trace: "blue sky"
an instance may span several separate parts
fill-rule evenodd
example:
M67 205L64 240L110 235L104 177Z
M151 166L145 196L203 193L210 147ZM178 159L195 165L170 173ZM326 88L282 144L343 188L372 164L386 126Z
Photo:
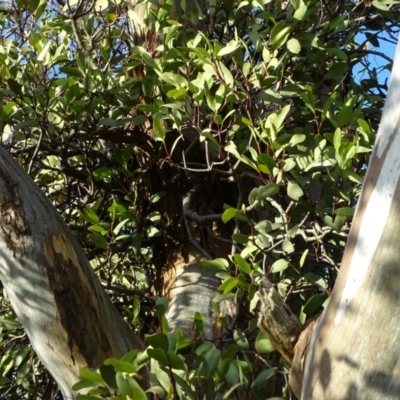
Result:
M379 82L384 83L386 79L388 85L389 83L390 72L387 68L383 68L388 64L387 60L377 55L370 55L369 59L371 63L371 67L377 68L379 75ZM382 53L389 57L390 57L393 61L396 49L396 44L389 42L385 40L380 40L380 48L375 48L370 43L370 49L375 50ZM363 42L366 38L364 34L360 34L359 43ZM361 74L357 79L367 78L367 74ZM356 74L361 68L361 64L359 67L355 66L355 70Z

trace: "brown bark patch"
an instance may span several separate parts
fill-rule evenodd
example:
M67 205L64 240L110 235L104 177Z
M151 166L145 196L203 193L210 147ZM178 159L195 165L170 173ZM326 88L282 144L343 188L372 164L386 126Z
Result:
M64 328L73 363L77 362L76 357L83 357L88 367L95 368L105 359L99 355L99 348L104 355L110 354L111 346L108 342L106 332L103 328L102 317L97 311L102 308L96 307L98 302L95 289L92 284L85 282L86 278L83 274L76 252L67 237L63 234L51 236L44 244L45 267L57 307L59 321ZM89 320L93 321L90 327L86 324Z

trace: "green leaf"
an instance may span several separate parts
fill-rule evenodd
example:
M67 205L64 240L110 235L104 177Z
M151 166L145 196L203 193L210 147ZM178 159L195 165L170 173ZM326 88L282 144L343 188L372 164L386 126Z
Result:
M286 270L289 266L290 265L288 261L284 259L279 259L272 264L271 268L271 272L273 273L280 272Z
M309 299L305 305L303 309L303 312L307 315L309 315L313 313L319 309L322 305L326 299L326 295L320 294L316 294Z
M297 39L293 38L287 42L287 47L290 52L294 54L299 54L301 50L301 46L299 41Z
M293 182L289 182L288 184L287 191L288 196L292 199L296 201L298 201L304 194L303 190L301 188L297 183Z
M272 44L274 48L279 48L286 43L287 40L291 31L292 31L292 27L287 25L287 21L279 21L274 27L271 31L270 38Z
M353 217L355 212L355 208L349 207L343 207L336 210L335 209L335 214L338 215L349 217Z
M306 135L302 134L293 134L289 142L291 146L295 146L300 143L304 142L305 138L306 140Z
M208 374L212 374L216 369L221 358L221 352L217 349L213 343L209 342L204 342L206 343L203 343L196 349L195 354L205 359L208 369L207 367L207 372Z
M223 293L228 293L232 291L234 288L238 286L240 282L238 278L231 277L226 280L219 286L218 290L225 292Z
M283 169L286 173L287 172L291 170L297 166L296 161L292 158L288 158L290 159L285 160L285 163Z
M363 180L358 174L351 170L343 170L342 173L344 178L356 183L361 184L363 183Z
M364 120L362 119L358 119L357 121L359 126L363 131L369 135L370 133L371 135L371 128L369 124Z
M6 330L11 330L18 329L22 327L21 323L17 320L0 319L0 328L2 328Z
M107 385L114 389L117 389L116 376L116 372L114 368L110 365L101 365L99 369L102 378Z
M6 80L9 87L14 93L18 95L22 95L22 85L15 80L13 79L8 79Z
M117 373L134 373L137 371L136 367L132 364L128 362L122 361L115 358L109 358L104 361L104 365L108 366L113 365Z
M114 127L121 126L123 123L123 121L119 121L111 118L104 118L100 120L99 119L98 125L101 126L107 126Z
M162 333L158 333L151 335L147 335L145 339L147 343L153 347L155 349L159 349L163 351L166 355L169 351L169 344L168 337L166 334Z
M182 392L186 394L184 395L187 397L182 397L182 399L189 400L197 400L196 394L195 393L188 382L180 376L174 372L172 372L175 381L178 386L179 387L183 389ZM161 395L160 398L162 398Z
M244 334L242 330L238 329L233 331L233 337L235 341L239 347L245 350L247 350L251 347L250 346L245 334Z
M159 73L159 76L166 82L176 87L187 87L188 83L186 78L180 75L170 72L166 72L162 73Z
M158 349L148 348L147 351L148 355L153 359L157 361L162 365L168 365L168 360L165 353L160 349Z
M194 326L199 333L199 334L203 335L204 333L204 324L202 316L199 312L195 312L193 320L194 324Z
M151 196L149 200L150 202L150 203L154 204L161 200L167 193L166 191L159 191Z
M303 253L299 262L300 267L303 267L306 259L309 252L309 249L306 249Z
M15 125L14 127L16 130L24 128L37 127L40 125L36 119L27 119Z
M84 74L77 68L71 67L67 67L63 66L65 67L60 67L60 72L67 75L68 76L82 78L84 78Z
M385 2L382 2L378 0L374 0L372 3L373 6L383 11L389 11L389 9L387 5L386 6Z
M235 294L233 293L223 293L225 294L220 294L216 296L213 298L213 302L218 303L222 301L229 300L235 297Z
M245 244L249 242L249 238L246 236L241 234L235 233L232 236L232 240L237 243L240 244Z
M221 62L217 61L217 65L221 75L226 85L233 86L234 84L234 79L232 74L230 70Z
M133 388L131 386L126 376L120 372L116 372L116 381L119 393L123 396L132 399L134 398Z
M257 200L263 200L269 197L271 197L279 193L280 187L280 185L274 183L270 183L257 189Z
M185 98L187 93L186 92L185 90L181 89L174 89L169 91L168 90L167 95L168 97L174 100L181 100Z
M43 61L48 53L51 46L52 42L49 41L40 53L37 58L38 61Z
M229 265L228 261L222 258L218 258L214 260L204 260L199 263L202 267L218 270L226 271L228 269Z
M138 126L143 124L148 120L147 116L143 115L137 115L133 118L132 123L134 126Z
M233 218L235 218L236 214L237 214L238 210L234 208L227 208L223 213L221 218L224 223L226 223Z
M34 13L39 5L40 1L41 0L29 0L31 1L27 2L27 6L28 10L29 11L33 13Z
M329 70L326 76L327 79L333 79L339 76L344 76L348 70L349 68L348 63L344 61L340 61L342 62L337 62L333 64L332 65L329 69Z
M221 57L225 55L229 54L235 51L238 47L238 43L233 41L228 44L228 45L224 47L218 52L218 56Z
M91 387L94 385L92 380L86 379L82 379L80 380L72 386L72 390L77 391L90 387Z
M262 331L259 331L259 332L256 339L255 346L257 353L262 354L266 354L275 351L275 349L272 343L265 335Z
M234 259L235 262L244 273L249 274L251 273L251 268L250 266L244 259L240 254L235 254Z
M298 7L293 16L293 18L299 21L303 20L303 19L306 14L307 10L307 6L302 2L300 6Z
M82 211L80 211L81 216L85 221L93 224L97 224L99 222L99 218L97 214L94 209L90 208L91 207L87 207Z
M258 162L262 163L267 166L271 172L276 165L276 164L275 160L270 156L266 154L263 153L258 155Z
M99 373L95 372L85 369L81 369L80 372L81 377L90 380L94 383L104 383L104 382L101 375Z
M153 106L155 105L145 104L138 104L136 107L136 109L140 111L152 113L156 113L160 111L159 107Z
M155 115L153 118L153 122L154 130L156 136L156 140L160 141L164 141L165 139L165 130L163 124L161 120L158 116Z
M339 128L338 127L335 131L334 135L333 140L334 147L336 151L339 151L342 139L341 129Z
M285 238L282 243L282 248L285 252L289 254L293 252L295 250L293 245L291 241L287 238Z
M95 180L100 180L104 179L108 177L112 174L111 170L105 167L100 167L92 172L92 174Z
M306 282L315 283L319 286L324 289L327 289L328 285L326 281L320 276L309 272L308 272L304 274L303 278L304 278Z
M268 368L260 373L253 382L251 387L253 388L259 386L263 384L265 384L266 381L276 374L276 369L274 368Z
M143 60L146 64L152 68L157 71L159 70L159 67L156 62L155 62L153 57L151 57L151 55L145 51L144 50L141 54L141 56Z

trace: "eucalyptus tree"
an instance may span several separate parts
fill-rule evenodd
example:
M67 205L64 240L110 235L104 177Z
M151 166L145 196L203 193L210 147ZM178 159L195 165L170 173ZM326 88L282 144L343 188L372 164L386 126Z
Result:
M398 29L398 6L392 2L346 1L334 4L296 0L285 3L278 1L167 2L73 1L13 1L3 4L0 11L1 35L0 61L2 70L0 119L3 148L20 164L19 168L3 150L0 155L1 186L0 275L2 282L0 390L7 397L22 398L51 393L54 385L31 350L28 339L49 373L53 375L65 398L74 398L80 389L90 390L94 397L116 395L145 398L144 389L160 397L214 398L216 393L254 399L288 394L287 376L294 354L263 333L272 325L256 322L260 313L259 299L271 281L299 321L294 329L297 337L306 322L318 314L331 295L374 140L386 91L368 55L380 56L388 69L392 61L378 48L381 40L393 41ZM362 65L363 75L355 80L354 65ZM81 368L84 379L74 386Z

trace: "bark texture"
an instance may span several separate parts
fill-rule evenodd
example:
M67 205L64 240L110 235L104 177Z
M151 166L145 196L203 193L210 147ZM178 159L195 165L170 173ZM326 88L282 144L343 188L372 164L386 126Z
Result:
M386 400L399 398L400 388L400 326L397 319L400 314L400 271L398 249L398 239L400 235L400 56L398 44L387 98L374 150L368 170L345 252L339 276L329 304L316 326L306 357L306 374L303 383L302 399L307 400L362 400L375 399Z
M275 347L287 361L291 362L294 356L294 348L298 338L302 330L302 326L296 316L287 308L279 294L266 277L263 277L260 286L260 291L259 293L262 305L258 322L259 327L271 341Z
M259 296L262 303L258 321L258 325L260 329L272 343L278 352L292 365L289 377L289 383L292 390L297 397L300 397L304 370L304 356L315 321L313 321L304 329L299 320L285 304L282 298L268 279L264 276L260 284Z
M201 257L190 254L186 262L180 255L176 260L174 264L165 277L171 280L165 284L166 295L170 303L167 317L170 329L174 330L180 327L187 337L195 338L198 334L195 327L193 318L196 312L200 313L203 318L204 335L206 339L212 340L218 337L220 333L216 322L217 316L211 305L211 301L218 293L219 280L215 275L215 271L203 268L199 264ZM170 281L171 287L168 284Z
M53 206L36 185L15 161L8 155L4 149L0 148L0 276L12 306L25 329L35 350L45 366L51 373L61 389L65 399L73 399L76 395L70 388L78 380L80 368L98 368L107 357L120 357L131 349L140 347L141 343L127 325L104 292L91 267L68 228L57 213Z

